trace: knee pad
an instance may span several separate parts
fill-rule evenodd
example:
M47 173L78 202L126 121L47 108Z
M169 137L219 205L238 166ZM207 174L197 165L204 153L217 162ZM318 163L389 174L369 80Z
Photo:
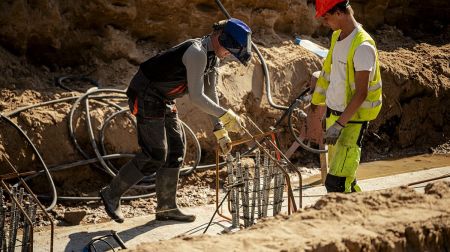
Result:
M345 192L345 183L346 177L339 177L331 174L327 174L326 180L325 182L325 186L327 190L327 192Z

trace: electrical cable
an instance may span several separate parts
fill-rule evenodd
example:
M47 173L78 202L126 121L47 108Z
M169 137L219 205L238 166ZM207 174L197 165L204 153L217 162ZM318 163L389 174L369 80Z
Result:
M0 112L0 119L3 118L15 128L17 129L30 145L37 156L39 160L43 166L45 173L50 184L51 188L52 197L50 206L46 208L46 211L51 211L49 210L53 209L56 204L57 200L57 194L55 185L50 173L42 157L37 149L31 140L21 128L7 117L3 116Z

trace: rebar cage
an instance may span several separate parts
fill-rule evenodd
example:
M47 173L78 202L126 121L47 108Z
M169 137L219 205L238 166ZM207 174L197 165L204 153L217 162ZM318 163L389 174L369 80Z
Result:
M40 209L45 219L49 220L51 228L49 251L53 251L54 226L52 218L48 214L43 206L29 187L21 177L29 175L36 172L19 173L9 161L6 156L3 156L9 165L13 173L5 174L0 174L0 251L9 252L17 251L20 247L20 251L26 252L33 251L33 236L37 219L37 211ZM13 186L7 184L5 181L14 179L21 181Z
M290 162L272 142L268 141L270 144L261 144L255 138L271 136L274 132L268 132L251 138L231 143L235 146L252 141L256 143L258 147L250 153L244 154L236 153L235 156L227 154L226 159L226 172L227 176L223 187L228 198L228 211L231 216L225 214L219 203L220 186L219 169L219 151L217 151L216 158L216 205L219 215L224 218L230 220L232 224L231 228L248 227L254 225L259 219L277 215L286 210L282 207L287 207L287 214L297 211L297 206L291 184L291 178L288 171L295 171L299 176L299 205L302 206L302 195L301 191L302 183L301 175L297 168Z

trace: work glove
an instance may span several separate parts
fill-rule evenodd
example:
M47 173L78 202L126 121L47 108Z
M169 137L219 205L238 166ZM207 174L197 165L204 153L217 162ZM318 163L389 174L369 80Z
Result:
M225 155L229 153L231 151L232 147L231 142L232 142L228 135L228 133L226 129L220 129L213 132L216 137L218 143L220 148L219 151L221 155Z
M336 122L326 130L325 137L325 143L329 145L335 145L339 137L341 132L344 127L338 123Z
M242 129L243 126L241 118L237 115L230 109L228 109L228 110L226 113L219 117L219 121L220 121L227 131L238 133L240 133Z

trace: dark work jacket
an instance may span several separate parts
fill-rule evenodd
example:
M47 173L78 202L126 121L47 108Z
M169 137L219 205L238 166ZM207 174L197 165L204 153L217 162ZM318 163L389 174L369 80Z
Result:
M147 86L142 85L134 86L132 82L129 87L133 93L148 92L148 91L155 92L164 99L171 100L181 97L188 92L186 68L182 61L183 56L186 51L195 41L193 40L188 40L180 44L158 54L144 62L140 65L140 69L145 76L149 81ZM207 66L205 70L205 74L212 70L216 63L216 57L214 52L207 52Z

